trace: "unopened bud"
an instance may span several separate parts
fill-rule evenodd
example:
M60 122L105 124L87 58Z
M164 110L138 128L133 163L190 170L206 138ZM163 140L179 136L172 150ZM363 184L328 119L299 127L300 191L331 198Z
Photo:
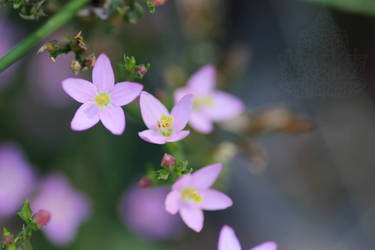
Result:
M72 70L75 74L78 74L82 67L79 61L75 60L73 60L70 65L70 66Z
M152 182L150 178L146 176L144 177L142 177L139 181L139 186L143 188L148 188L152 186Z
M11 245L13 242L13 238L10 236L6 236L4 239L5 243L9 245Z
M152 4L158 6L163 5L168 1L166 0L151 0L151 2Z
M50 220L51 216L50 212L49 212L46 210L41 209L41 210L38 211L33 218L35 223L40 227L42 227L46 225Z
M163 157L161 162L161 166L165 167L166 168L173 167L175 164L175 159L172 155L168 154L165 153Z
M142 74L143 77L147 72L147 68L143 65L138 66L140 67L135 68L135 72L139 72L138 71Z

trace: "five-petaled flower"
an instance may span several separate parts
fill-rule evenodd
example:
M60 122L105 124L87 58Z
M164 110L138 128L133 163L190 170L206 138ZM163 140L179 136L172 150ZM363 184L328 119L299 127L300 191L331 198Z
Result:
M218 245L218 250L240 250L242 249L239 241L233 229L225 224L222 229L220 233ZM277 244L274 242L265 242L255 247L250 249L251 250L277 250Z
M88 81L83 79L69 78L62 82L63 88L65 92L78 102L83 103L76 112L72 121L71 126L73 130L80 131L90 128L96 124L101 120L104 126L115 135L121 135L125 129L125 115L121 106L128 104L138 97L143 88L142 84L131 82L122 82L115 84L114 73L109 59L105 54L101 54L98 58L94 66L92 74L93 84Z
M221 171L222 167L222 163L217 163L198 170L194 173L185 175L179 178L172 187L172 191L167 196L165 202L166 210L173 215L179 212L186 225L199 233L203 227L204 217L202 210L223 210L233 205L232 200L226 195L218 191L209 188L213 185L213 184Z
M213 129L213 122L222 121L232 118L240 113L244 110L244 106L241 100L234 96L224 92L215 90L216 80L216 71L214 65L206 65L192 75L188 82L186 87L177 89L175 93L175 102L179 101L186 94L194 94L194 101L193 110L189 122L192 127L199 132L204 133L210 133Z
M159 144L163 144L167 142L175 142L184 138L189 134L189 130L183 130L189 119L192 110L193 102L193 95L185 95L174 107L171 113L169 113L165 106L160 101L150 94L144 91L140 94L140 106L143 120L148 129L141 132L139 132L139 136L144 140L151 143Z

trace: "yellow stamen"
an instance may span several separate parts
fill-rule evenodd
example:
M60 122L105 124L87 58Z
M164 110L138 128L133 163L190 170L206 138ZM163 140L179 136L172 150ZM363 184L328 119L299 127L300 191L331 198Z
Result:
M193 201L197 203L200 203L202 201L202 197L201 197L196 189L192 188L187 188L182 191L182 197L184 201Z
M110 103L111 99L110 95L104 92L100 92L95 98L95 100L94 98L96 104L101 108L105 107L106 106Z
M172 125L174 119L173 116L163 114L161 117L160 121L157 122L157 126L159 131L163 136L168 137L173 134L173 130Z
M195 97L194 100L193 105L194 109L198 109L203 107L206 106L213 106L213 101L211 97L207 96L203 97Z

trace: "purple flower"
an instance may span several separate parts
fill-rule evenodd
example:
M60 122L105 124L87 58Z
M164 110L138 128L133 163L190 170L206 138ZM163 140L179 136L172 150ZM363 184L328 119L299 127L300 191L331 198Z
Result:
M144 140L151 143L159 144L163 144L167 142L176 142L186 137L190 132L187 130L183 130L189 119L192 110L193 100L193 95L185 95L173 108L171 113L169 113L165 106L153 96L143 90L140 97L140 105L143 121L149 129L139 132L139 136Z
M72 188L66 178L59 174L54 174L47 177L42 183L38 194L31 204L33 211L46 210L50 212L51 216L49 223L42 229L48 238L56 245L67 245L73 241L77 232L79 225L86 220L90 212L89 202L86 196Z
M240 250L242 249L239 241L233 229L225 224L222 229L220 233L218 245L218 250ZM277 250L277 244L273 242L266 242L254 247L249 250Z
M213 185L213 184L221 171L222 167L222 163L217 163L201 169L192 174L188 174L181 177L176 181L172 187L172 191L166 196L165 205L167 211L172 214L179 212L186 225L199 233L203 227L204 217L202 210L223 210L233 205L232 200L226 195L218 191L209 188Z
M224 92L215 90L216 80L216 71L214 65L206 65L192 75L188 82L186 87L177 89L175 93L175 100L178 101L187 94L194 94L194 101L193 110L190 118L189 123L194 129L202 133L210 133L213 129L213 122L215 122L229 119L239 114L244 110L244 106L241 100L234 96Z
M179 231L181 224L179 219L167 213L164 207L164 199L168 192L168 189L163 187L143 189L135 186L125 192L119 206L119 213L124 223L133 231L141 236L153 239L166 239L175 236Z
M115 84L114 73L109 59L105 54L101 54L98 58L94 66L92 76L93 80L93 84L88 81L83 79L69 78L62 82L63 88L67 94L77 101L83 103L76 112L72 121L71 126L73 130L80 131L90 128L96 124L101 120L104 126L111 132L116 135L121 135L125 129L125 115L121 106L125 105L133 101L139 95L143 88L142 84L130 82L122 82Z
M22 202L34 187L35 185L35 176L29 163L26 161L22 152L16 145L10 143L4 144L0 147L0 218L12 215L22 206Z

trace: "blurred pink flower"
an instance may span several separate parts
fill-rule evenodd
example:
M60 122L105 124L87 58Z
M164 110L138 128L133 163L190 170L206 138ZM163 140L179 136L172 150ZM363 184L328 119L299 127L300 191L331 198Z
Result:
M72 121L71 126L73 130L80 131L90 128L96 124L101 120L104 126L111 132L116 135L121 135L125 129L125 115L121 106L128 104L134 100L139 95L143 88L142 84L130 82L122 82L115 84L114 73L109 59L105 54L101 54L97 59L92 73L93 84L87 80L75 78L68 78L62 82L63 88L65 92L78 102L83 103L76 112Z
M224 225L220 233L218 245L218 250L240 250L242 249L239 241L234 231L230 226ZM255 247L250 249L251 250L277 250L277 244L273 242L265 242Z
M193 95L186 95L175 105L170 114L164 105L152 95L144 91L140 95L140 105L143 121L149 129L139 132L139 136L144 140L151 143L160 144L164 144L167 142L175 142L184 138L189 134L189 130L183 130L189 119L191 113L193 102Z
M181 230L181 221L177 218L167 213L164 207L164 201L165 197L168 193L168 188L160 187L143 189L135 185L125 192L119 206L119 213L124 223L133 231L141 236L156 240L159 239L164 239L174 237Z
M186 87L177 89L175 93L175 101L177 102L184 96L188 94L194 94L194 101L193 110L188 123L196 130L202 133L210 133L213 129L213 122L215 122L229 119L241 113L244 109L244 105L240 99L234 96L224 92L215 90L216 80L216 71L214 65L206 65L192 75L188 82Z
M26 160L21 150L14 144L10 143L7 143L0 146L0 218L13 215L22 206L22 202L33 189L35 185L35 175L30 164Z
M64 176L59 174L54 174L47 177L41 184L38 194L31 204L33 211L38 211L42 209L49 211L51 215L50 221L42 229L48 238L56 245L67 245L73 241L80 225L83 222L88 218L90 211L90 206L89 201L85 195L75 190Z
M192 174L188 174L181 177L176 181L172 187L172 191L166 196L165 205L167 211L172 214L179 212L186 225L199 233L203 227L204 217L202 210L223 210L233 205L232 200L226 195L218 191L211 189L210 188L216 180L222 169L222 163L217 163L198 170Z

